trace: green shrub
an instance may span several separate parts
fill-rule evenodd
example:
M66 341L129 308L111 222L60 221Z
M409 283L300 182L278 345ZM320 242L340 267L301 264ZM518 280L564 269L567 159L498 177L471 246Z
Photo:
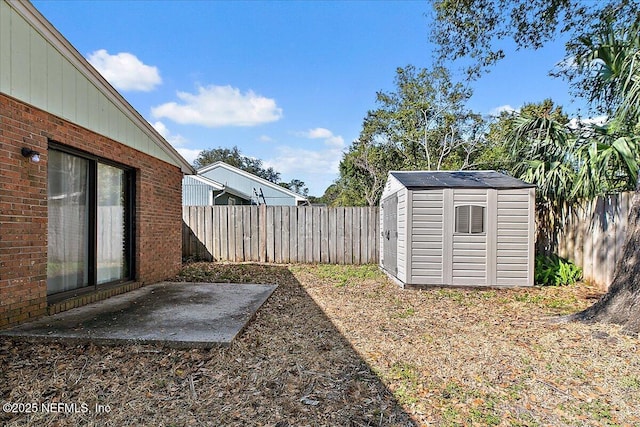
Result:
M570 261L553 254L549 256L543 255L537 255L535 261L535 282L539 285L544 285L559 286L572 284L578 281L582 278L582 269Z

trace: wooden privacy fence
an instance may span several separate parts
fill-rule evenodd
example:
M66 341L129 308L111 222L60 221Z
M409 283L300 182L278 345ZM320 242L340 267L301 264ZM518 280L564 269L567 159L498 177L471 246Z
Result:
M313 263L358 264L376 263L378 259L379 237L379 212L377 207L298 207L261 205L257 206L183 206L183 257L200 259L242 262L247 261L283 263Z
M558 254L573 261L583 269L584 278L593 281L601 287L606 288L611 284L616 263L621 256L627 230L629 212L633 197L633 192L622 193L622 194L600 197L577 208L568 219L566 224L558 236Z

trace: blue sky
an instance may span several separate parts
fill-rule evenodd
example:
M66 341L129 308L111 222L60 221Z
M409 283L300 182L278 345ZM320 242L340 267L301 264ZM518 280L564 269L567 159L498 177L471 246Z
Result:
M367 111L374 108L376 91L392 90L396 68L412 64L418 67L429 67L434 47L429 44L429 3L425 1L340 1L322 2L267 1L33 1L42 14L60 31L187 160L192 161L201 149L238 146L244 155L257 158L281 173L282 180L301 179L307 184L311 195L320 196L338 175L337 169L342 153L357 136ZM549 77L548 72L565 56L561 42L537 51L508 52L509 57L474 85L474 95L469 105L476 112L487 114L506 108L518 109L525 102L537 102L549 97L573 113L577 107L570 100L567 86L563 81Z

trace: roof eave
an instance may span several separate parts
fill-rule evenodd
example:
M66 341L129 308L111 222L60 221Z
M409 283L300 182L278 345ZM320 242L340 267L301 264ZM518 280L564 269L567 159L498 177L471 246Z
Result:
M52 42L59 51L87 78L130 119L157 144L170 158L174 160L184 174L196 174L195 170L160 133L134 109L126 100L77 50L29 1L23 0L10 2L11 7L30 23L48 40Z
M221 167L226 169L240 174L255 181L263 183L265 185L280 191L292 197L297 201L308 201L308 199L292 191L278 185L265 179L228 164L223 161L218 161L212 164L202 167L195 172L200 175L216 168Z

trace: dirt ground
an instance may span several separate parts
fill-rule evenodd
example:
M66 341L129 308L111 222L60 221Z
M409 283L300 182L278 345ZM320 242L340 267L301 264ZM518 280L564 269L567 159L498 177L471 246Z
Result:
M178 280L203 282L274 283L280 285L239 338L230 347L211 350L178 350L153 346L106 347L58 343L34 344L0 337L0 425L65 426L85 425L140 426L395 426L415 425L454 426L640 426L640 338L621 334L616 326L557 323L550 320L590 305L600 293L584 285L559 288L487 290L438 289L402 291L373 266L277 265L193 263L186 265Z

